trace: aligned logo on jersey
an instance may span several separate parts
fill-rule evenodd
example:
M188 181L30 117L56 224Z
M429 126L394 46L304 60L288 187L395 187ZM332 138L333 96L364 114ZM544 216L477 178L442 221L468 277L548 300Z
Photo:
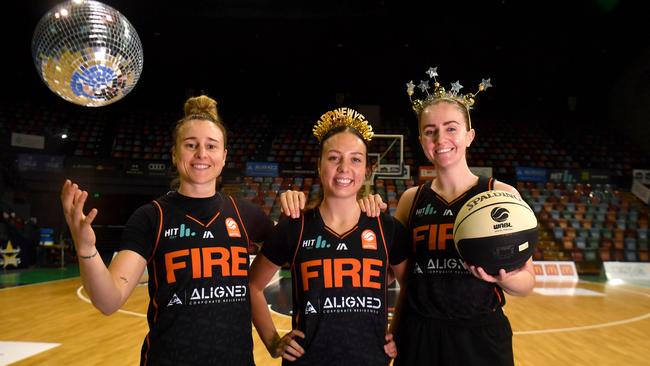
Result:
M174 294L170 300L167 305L167 307L174 305L183 305L179 298L178 297L176 293L174 293Z
M412 238L414 251L419 246L425 245L428 251L441 250L446 250L448 240L453 240L453 223L446 223L442 224L423 225L414 228L412 232Z
M214 238L213 234L209 230L205 230L203 234L203 237L204 239L209 238Z
M247 285L239 284L241 285L232 285L214 286L194 288L191 292L190 300L187 305L213 304L215 303L238 302L246 301L248 289Z
M433 209L432 205L431 204L427 204L427 205L428 206L417 209L415 213L415 216L418 217L435 214L437 211Z
M457 258L431 258L427 261L425 270L427 274L454 273L458 273L467 274L468 271L464 263L461 259ZM420 265L416 262L413 268L413 274L423 274L425 273Z
M321 305L319 300L316 304L316 308L310 301L306 302L304 313L306 316L312 314L317 314L320 312L328 314L337 313L347 313L356 312L373 313L378 314L382 309L382 301L380 298L371 296L329 296L324 298Z
M177 282L177 276L186 276L190 275L193 279L213 277L213 270L216 271L215 276L220 275L221 277L238 276L248 276L248 252L246 247L234 246L229 247L207 247L183 249L164 254L165 262L166 279L168 284Z
M311 303L312 302L307 301L307 303L305 307L305 315L310 314L316 314L317 312Z
M326 297L323 302L322 313L345 313L354 312L377 313L382 309L382 301L380 298L369 296L337 296L333 297Z
M342 242L341 242L337 245L336 249L337 251L346 250L347 252L348 248L347 246L346 243Z
M466 268L465 267L462 260L457 258L433 258L428 261L427 265L427 269L430 273L432 271L449 270L453 270L462 268Z
M190 228L185 226L185 224L181 224L180 227L165 229L164 233L164 237L167 238L171 239L188 237L192 237L196 236L196 232L191 231Z
M309 239L303 240L302 245L303 248L310 249L314 249L312 248L318 249L329 248L332 246L327 241L322 239L322 236L319 235L316 239Z
M241 236L239 228L237 223L233 218L229 217L225 219L225 224L227 231L229 237L235 237L240 238Z
M443 211L443 216L453 216L453 213L451 209L445 209L444 213Z
M360 260L356 258L330 258L326 259L318 259L301 262L300 267L303 289L305 292L310 290L310 284L313 282L320 284L325 288L337 288L348 287L357 288L361 287L366 288L380 289L382 281L381 270L383 266L383 262L379 259L367 258Z
M377 250L377 237L374 231L370 230L371 229L367 229L362 232L361 236L362 246L363 249Z

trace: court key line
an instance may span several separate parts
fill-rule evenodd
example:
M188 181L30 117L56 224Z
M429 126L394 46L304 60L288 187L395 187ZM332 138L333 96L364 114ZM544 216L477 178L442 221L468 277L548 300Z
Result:
M77 296L83 301L87 303L92 305L92 304L91 300L84 295L82 294L83 285L77 289ZM118 312L139 317L146 318L146 314L139 313L131 311L120 309L118 309ZM288 332L292 330L290 329L286 329L278 328L277 330L281 332ZM278 313L271 309L269 304L269 309L274 313L280 315L284 317L289 317L283 314L279 313ZM277 282L277 279L276 281L273 282ZM141 286L143 285L138 285Z
M81 285L76 292L78 297L83 301L87 303L92 305L92 301L82 293L83 285ZM139 313L122 309L118 309L118 312L130 315L138 316L139 317L146 318L146 314ZM292 318L288 316L274 311L269 304L269 309L274 313L281 316L290 318ZM279 281L281 278L277 278L268 283L267 287ZM140 284L137 286L146 286L146 282L145 284ZM281 331L284 329L277 329Z
M572 327L522 331L513 331L513 335L530 335L582 331L623 325L650 318L650 312L636 317L615 321L598 324ZM93 303L82 292L83 286L80 286L77 290L77 296L83 301L89 304ZM146 318L146 314L139 313L127 310L119 309L118 312L139 317ZM650 295L648 294L623 288L617 288L621 291L630 292L643 297L650 297ZM269 310L276 315L288 318L292 318L290 316L274 311L269 304ZM270 282L267 287L281 279L277 278ZM289 331L291 330L277 329L280 331ZM598 283L591 282L594 284L600 284Z
M77 296L83 301L87 303L92 305L92 304L91 300L84 295L82 294L83 285L77 289ZM125 314L132 315L144 318L146 318L146 314L139 313L131 311L120 309L117 311ZM143 285L139 285L137 286L141 286Z

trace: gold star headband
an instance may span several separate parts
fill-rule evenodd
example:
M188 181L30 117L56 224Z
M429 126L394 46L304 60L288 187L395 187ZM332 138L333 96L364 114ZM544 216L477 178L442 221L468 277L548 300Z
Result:
M429 77L429 81L421 80L417 87L421 89L422 93L426 93L426 97L422 99L412 99L416 85L411 81L406 84L407 88L407 93L411 101L413 110L419 115L424 108L439 100L454 101L464 106L467 109L469 117L469 112L475 102L476 95L482 91L487 89L492 86L489 79L483 79L479 84L477 93L460 94L460 90L464 87L457 81L452 84L450 91L446 91L444 87L441 86L436 77L439 76L437 72L437 67L431 67L425 72ZM429 82L433 78L433 93L429 92L430 87ZM468 120L470 130L471 128L471 120Z
M369 142L372 138L374 134L371 126L362 114L353 109L343 107L324 113L313 128L313 134L320 143L325 136L333 129L342 126L353 128L360 134L365 141Z

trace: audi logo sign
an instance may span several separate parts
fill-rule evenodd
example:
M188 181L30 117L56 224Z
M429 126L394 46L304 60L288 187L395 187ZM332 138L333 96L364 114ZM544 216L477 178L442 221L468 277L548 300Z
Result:
M165 171L167 167L166 168L166 164L162 163L149 163L148 166L148 170L153 171Z

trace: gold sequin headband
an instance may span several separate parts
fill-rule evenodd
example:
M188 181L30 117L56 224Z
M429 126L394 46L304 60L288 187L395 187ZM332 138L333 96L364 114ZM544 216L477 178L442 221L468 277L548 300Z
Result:
M325 136L333 129L342 126L349 127L356 130L362 137L365 141L369 142L372 138L374 134L371 126L363 115L354 109L344 107L327 112L320 117L313 129L313 134L320 143Z

